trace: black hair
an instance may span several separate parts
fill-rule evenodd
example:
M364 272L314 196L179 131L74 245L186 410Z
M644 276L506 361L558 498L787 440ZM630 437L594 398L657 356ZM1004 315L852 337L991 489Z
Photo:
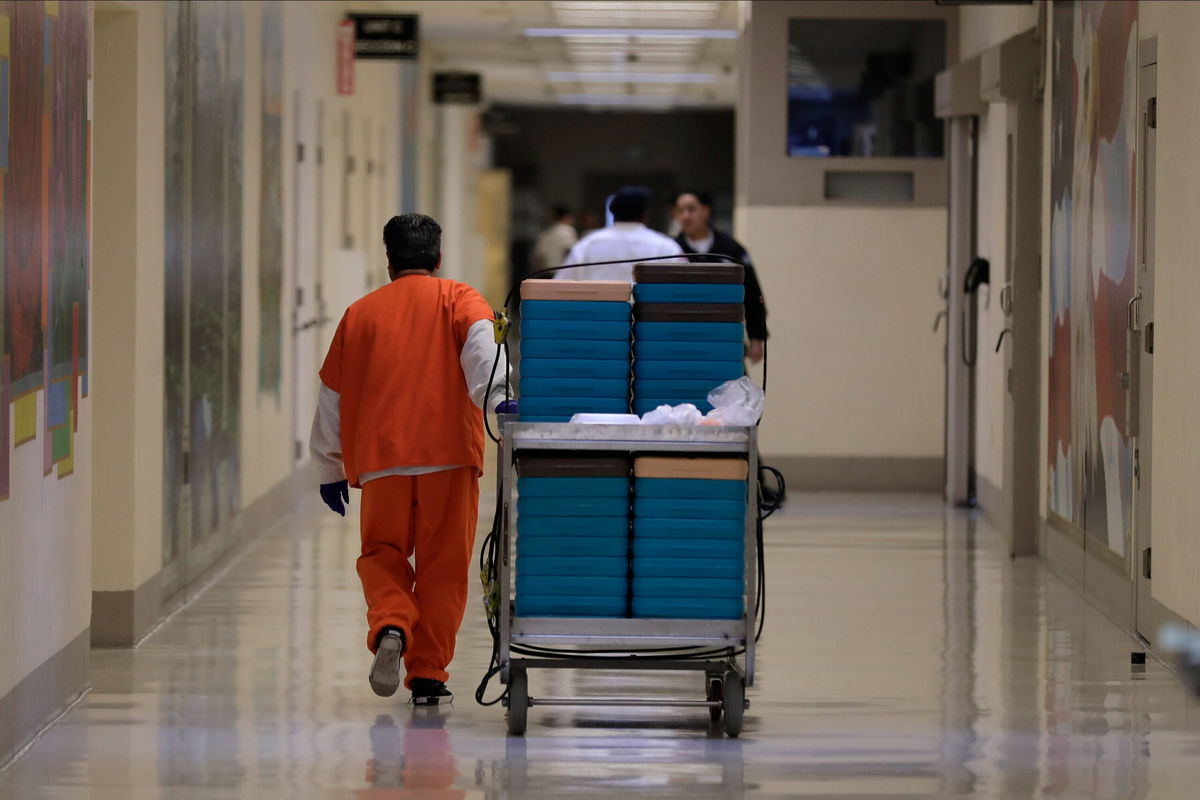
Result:
M441 258L441 226L431 217L417 213L407 213L390 219L385 226L383 237L389 264L395 271L413 269L433 271L437 268Z
M553 217L556 221L561 220L571 215L572 212L570 207L564 204L555 204L552 208Z
M686 195L693 195L701 205L707 208L711 211L713 208L713 203L710 195L706 192L688 189L677 192L675 196L675 203L678 204L679 199Z
M644 187L631 187L627 186L620 189L613 197L609 204L609 209L615 222L641 222L645 217L650 198L650 191Z

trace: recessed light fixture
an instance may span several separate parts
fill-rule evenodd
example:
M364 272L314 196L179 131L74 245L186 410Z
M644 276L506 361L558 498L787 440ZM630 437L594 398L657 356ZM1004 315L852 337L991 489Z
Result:
M543 38L615 37L665 38L738 39L738 31L730 29L669 28L529 28L524 31L526 37Z
M546 79L551 82L604 83L688 84L709 84L715 82L715 77L709 73L677 73L593 71L589 72L549 72Z

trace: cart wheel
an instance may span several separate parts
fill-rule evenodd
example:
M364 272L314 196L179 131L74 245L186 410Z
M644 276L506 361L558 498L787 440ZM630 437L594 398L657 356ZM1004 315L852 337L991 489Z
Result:
M508 733L513 736L523 736L526 730L529 704L527 671L523 669L513 669L510 673L508 687L508 719L507 723Z
M709 678L707 681L706 699L710 701L718 701L722 700L723 694L723 680L719 678ZM720 706L709 706L710 719L715 722L721 719L722 714L722 710Z
M723 728L728 737L735 738L742 732L745 705L745 686L743 677L735 671L726 672L723 682L722 691L723 710L724 714L723 723Z

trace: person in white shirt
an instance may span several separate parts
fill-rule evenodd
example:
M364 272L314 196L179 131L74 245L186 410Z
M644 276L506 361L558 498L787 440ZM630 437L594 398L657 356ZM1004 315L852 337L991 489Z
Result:
M636 260L678 255L683 262L681 246L670 238L647 227L645 221L650 192L643 187L624 187L614 195L608 207L615 221L612 226L598 230L583 237L569 252L564 263L569 264L623 260L632 260L628 263L600 266L575 267L558 271L554 278L573 280L600 280L633 282L633 267Z
M574 226L574 219L571 211L567 206L559 204L553 207L553 223L539 234L533 255L533 267L534 271L562 265L567 254L579 239Z

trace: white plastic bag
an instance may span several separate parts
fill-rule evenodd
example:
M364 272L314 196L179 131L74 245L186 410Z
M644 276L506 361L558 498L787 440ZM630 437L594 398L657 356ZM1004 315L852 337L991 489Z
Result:
M702 414L694 404L683 404L674 406L663 404L642 416L642 424L661 424L696 425L700 423L703 418Z
M765 399L765 392L748 377L744 376L737 380L726 382L709 393L707 400L714 408L704 419L704 424L715 424L735 426L754 426L762 415Z

